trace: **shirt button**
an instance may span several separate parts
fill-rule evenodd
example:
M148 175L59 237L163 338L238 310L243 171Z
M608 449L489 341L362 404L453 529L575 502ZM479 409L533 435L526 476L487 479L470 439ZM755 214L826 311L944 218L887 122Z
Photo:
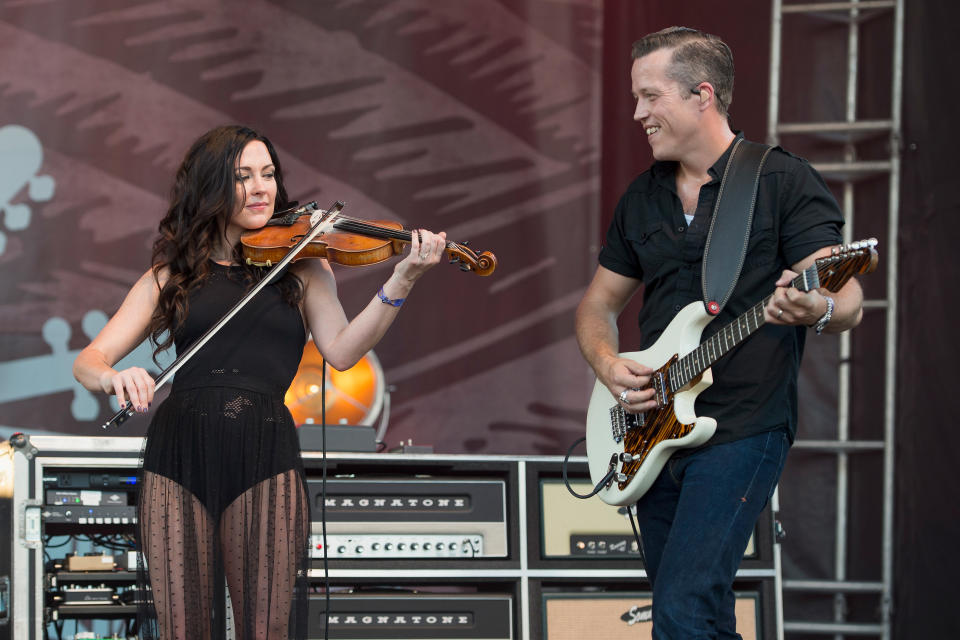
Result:
M680 311L682 308L682 306L678 304L679 305L675 305L674 310L676 311Z
M679 226L677 229L678 232L681 233L685 231L685 227L683 226Z

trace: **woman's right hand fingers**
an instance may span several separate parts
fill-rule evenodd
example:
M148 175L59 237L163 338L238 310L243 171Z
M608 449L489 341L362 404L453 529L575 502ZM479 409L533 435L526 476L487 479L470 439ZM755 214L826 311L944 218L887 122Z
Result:
M131 408L139 412L144 412L148 410L152 402L155 390L155 382L145 369L138 367L131 367L115 374L112 379L113 390L116 394L118 402L121 408L127 408L127 401L131 404Z

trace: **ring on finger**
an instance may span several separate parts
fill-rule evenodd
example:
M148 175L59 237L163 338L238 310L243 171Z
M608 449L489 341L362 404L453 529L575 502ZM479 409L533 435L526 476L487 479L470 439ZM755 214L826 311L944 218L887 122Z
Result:
M624 404L627 404L627 394L629 390L630 389L625 389L620 392L619 397L619 401Z
M783 311L782 309L778 309L777 317L778 319L783 316Z

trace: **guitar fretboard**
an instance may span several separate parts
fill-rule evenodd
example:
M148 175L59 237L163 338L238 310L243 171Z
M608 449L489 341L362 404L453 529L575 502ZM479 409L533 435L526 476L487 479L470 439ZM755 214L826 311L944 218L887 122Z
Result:
M671 389L676 390L682 388L700 375L715 362L751 335L765 323L764 308L772 296L771 294L745 312L701 344L688 354L680 358L669 371ZM805 270L792 281L792 286L804 291L819 287L817 266L814 265Z

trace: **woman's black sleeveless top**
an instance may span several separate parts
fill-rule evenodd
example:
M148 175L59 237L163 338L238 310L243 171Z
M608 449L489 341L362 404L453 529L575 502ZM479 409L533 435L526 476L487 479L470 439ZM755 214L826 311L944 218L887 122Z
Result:
M144 455L144 469L173 479L202 500L215 518L244 490L267 478L300 466L300 452L295 426L282 398L296 373L303 351L306 335L300 310L282 300L278 286L265 287L176 373L169 397L158 409L148 431ZM183 353L241 298L247 289L242 269L212 263L208 280L189 297L187 320L174 337L177 354Z

